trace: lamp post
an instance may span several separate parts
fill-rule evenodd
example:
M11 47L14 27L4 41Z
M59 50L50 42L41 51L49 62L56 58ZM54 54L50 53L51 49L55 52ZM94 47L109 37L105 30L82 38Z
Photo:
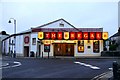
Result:
M10 18L8 23L12 23L12 19L14 23L14 52L13 56L15 59L16 55L16 34L15 36L16 32L16 20L14 18Z

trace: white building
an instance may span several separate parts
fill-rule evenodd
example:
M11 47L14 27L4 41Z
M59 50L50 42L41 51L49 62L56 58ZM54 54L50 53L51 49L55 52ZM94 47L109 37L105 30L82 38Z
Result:
M9 36L8 33L7 35L5 31L1 31L0 34L0 56L2 53L2 40Z
M86 56L101 56L101 51L103 51L103 39L107 39L108 38L108 34L107 32L103 32L103 28L76 28L72 25L63 19L59 19L52 22L39 26L35 28L32 28L26 31L16 34L11 35L3 40L3 47L2 52L7 54L14 50L14 44L13 46L14 40L14 36L16 36L16 55L19 56L30 57L31 53L31 51L34 52L35 56L40 57L44 57L51 56L49 57L60 56L71 56L75 57ZM49 56L48 54L49 52Z

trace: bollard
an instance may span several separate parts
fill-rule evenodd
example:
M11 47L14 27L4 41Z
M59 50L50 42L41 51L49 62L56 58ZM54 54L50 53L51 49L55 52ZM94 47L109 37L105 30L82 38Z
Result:
M113 78L116 80L118 79L118 72L117 74L118 69L118 65L116 61L114 61L113 64Z
M118 76L118 80L120 80L120 64L118 64L118 72L117 70Z
M37 53L36 51L35 57L37 58Z
M16 58L16 54L14 52L13 54L13 58Z
M49 58L49 51L48 53L48 60Z
M42 59L43 57L43 51L42 53Z

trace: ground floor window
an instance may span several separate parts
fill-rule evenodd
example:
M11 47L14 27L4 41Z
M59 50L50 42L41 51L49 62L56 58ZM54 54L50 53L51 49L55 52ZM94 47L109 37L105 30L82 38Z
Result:
M93 43L93 52L95 53L99 53L100 49L99 51L99 40L94 40Z
M79 42L78 40L78 52L84 52L84 40L80 40Z

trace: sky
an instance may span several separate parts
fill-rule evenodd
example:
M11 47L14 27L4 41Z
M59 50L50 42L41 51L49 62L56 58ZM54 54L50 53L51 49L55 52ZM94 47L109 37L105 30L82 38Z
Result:
M9 34L13 34L14 32L14 30L13 23L9 24L8 22L10 18L12 18L16 19L17 23L17 33L30 29L32 27L36 27L49 22L62 18L64 19L76 27L83 28L100 28L102 27L104 31L108 32L110 36L117 32L118 28L118 1L120 0L75 0L77 1L73 0L1 0L0 5L0 12L2 12L0 15L0 31L5 31Z

